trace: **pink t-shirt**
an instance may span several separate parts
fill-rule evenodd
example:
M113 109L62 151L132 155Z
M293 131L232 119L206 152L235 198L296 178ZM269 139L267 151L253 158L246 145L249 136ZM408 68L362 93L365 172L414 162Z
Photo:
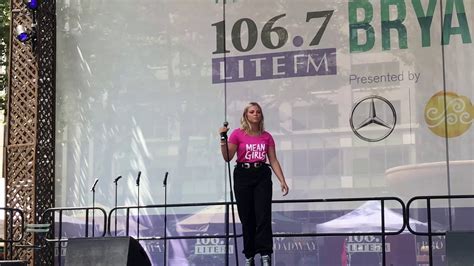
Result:
M266 162L266 156L268 152L269 146L275 146L275 143L271 134L265 131L259 136L253 136L249 135L242 129L238 128L238 129L233 130L227 142L237 145L237 162Z

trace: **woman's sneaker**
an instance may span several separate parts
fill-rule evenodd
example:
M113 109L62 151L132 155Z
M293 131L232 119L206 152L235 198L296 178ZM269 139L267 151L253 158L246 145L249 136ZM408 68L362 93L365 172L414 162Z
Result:
M263 255L262 257L261 255L261 260L262 266L271 266L271 256L269 255Z
M255 262L254 257L250 257L252 258L246 258L245 261L245 266L255 266Z

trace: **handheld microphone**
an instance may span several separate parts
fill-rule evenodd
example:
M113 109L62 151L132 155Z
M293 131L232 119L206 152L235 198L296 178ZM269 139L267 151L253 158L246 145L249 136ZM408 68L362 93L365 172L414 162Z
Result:
M222 140L226 140L227 138L227 132L222 132L220 133L221 139ZM228 123L226 120L223 124L223 126L227 128L228 127Z
M113 183L117 183L118 181L118 180L122 178L122 176L118 176L118 177L114 179Z
M139 186L140 185L140 181L141 171L139 171L138 174L136 181L136 185Z
M163 186L166 186L167 184L168 172L166 172L165 175L163 182Z
M95 188L99 180L100 179L96 178L90 190L91 191L95 191Z

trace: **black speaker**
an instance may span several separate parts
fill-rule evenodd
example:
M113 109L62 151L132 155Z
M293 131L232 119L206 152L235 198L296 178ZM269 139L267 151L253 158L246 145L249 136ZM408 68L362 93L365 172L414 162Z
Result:
M65 265L70 266L89 266L93 265L108 266L144 266L151 265L150 261L145 251L139 243L138 241L131 237L102 237L100 238L79 238L69 239L66 252L66 261Z
M446 232L446 249L447 261L449 266L459 266L474 265L474 252L473 254L474 246L474 231L461 231L459 232Z
M14 260L6 261L2 260L1 262L0 260L0 265L11 266L27 266L27 262L25 261L18 260Z

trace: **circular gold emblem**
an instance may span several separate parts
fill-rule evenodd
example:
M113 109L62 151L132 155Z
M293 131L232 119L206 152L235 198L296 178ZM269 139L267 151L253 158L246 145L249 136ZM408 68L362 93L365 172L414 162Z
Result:
M435 134L441 137L448 137L450 138L459 136L465 133L471 126L474 115L474 108L469 98L457 94L453 92L438 92L430 98L425 107L424 116L429 129ZM446 100L444 99L444 95L446 95Z

